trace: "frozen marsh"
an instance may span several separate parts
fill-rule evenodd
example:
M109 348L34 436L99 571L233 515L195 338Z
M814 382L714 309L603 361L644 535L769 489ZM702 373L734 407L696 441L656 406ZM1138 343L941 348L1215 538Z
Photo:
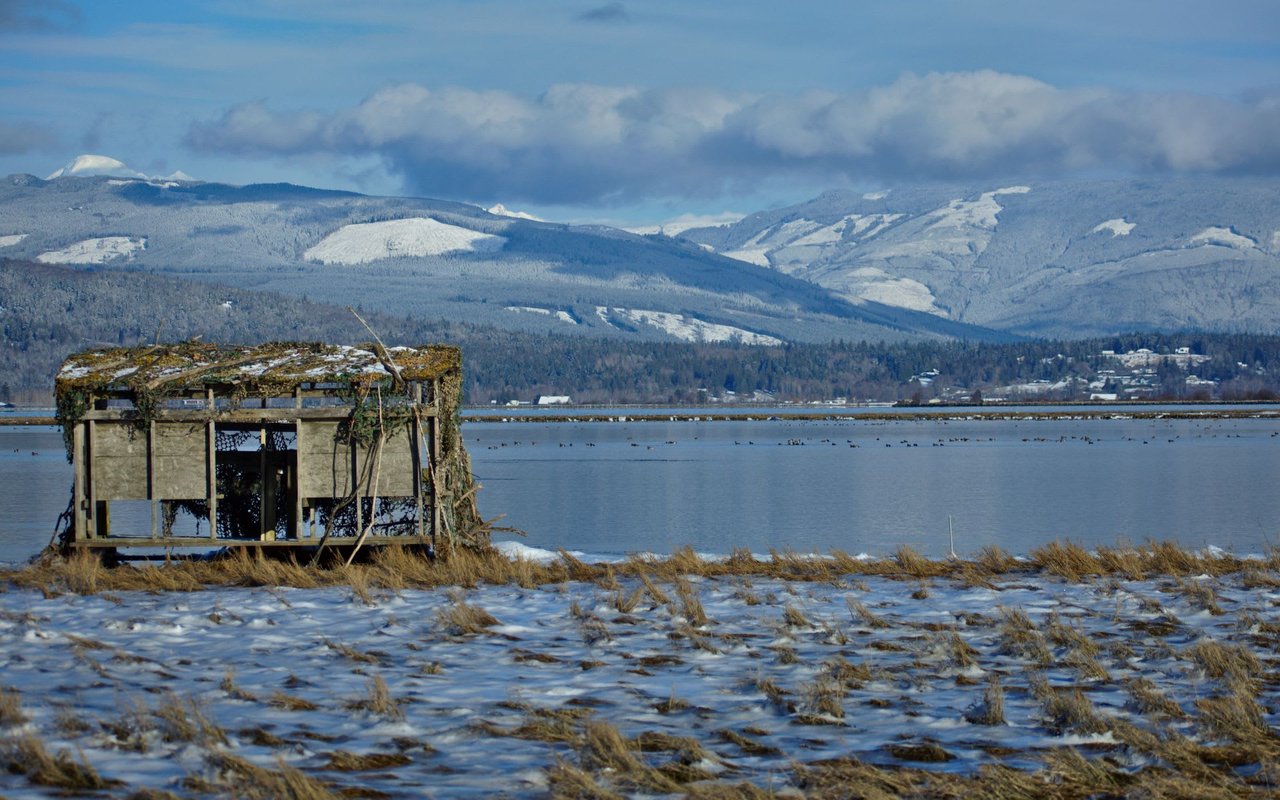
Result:
M5 745L0 790L6 797L53 796L69 791L119 797L656 796L848 796L854 788L870 795L954 796L963 793L1064 797L1143 791L1152 796L1275 793L1280 751L1280 562L1146 550L1141 558L1117 549L1090 556L1067 545L1018 563L992 551L965 566L920 560L907 550L877 563L838 556L807 572L804 560L786 556L705 563L687 552L645 569L641 559L591 566L569 557L546 564L517 564L504 582L460 573L392 588L375 566L313 588L253 585L250 568L224 585L185 591L150 591L107 576L14 577L0 596L0 735Z

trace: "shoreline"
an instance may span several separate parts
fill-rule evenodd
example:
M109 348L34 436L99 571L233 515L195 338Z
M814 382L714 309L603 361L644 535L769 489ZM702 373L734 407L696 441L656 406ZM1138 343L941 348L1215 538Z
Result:
M760 422L773 421L814 422L899 421L1005 421L1110 420L1280 419L1280 405L1266 404L1266 409L1207 409L1191 411L1169 410L1117 410L1113 408L1091 410L1087 408L1045 411L984 409L979 407L961 406L925 411L892 410L860 412L763 410L759 411L723 411L662 413L660 408L645 407L646 413L621 413L615 410L463 415L461 423L536 423L669 422ZM33 427L58 426L55 417L32 417L0 416L0 426Z

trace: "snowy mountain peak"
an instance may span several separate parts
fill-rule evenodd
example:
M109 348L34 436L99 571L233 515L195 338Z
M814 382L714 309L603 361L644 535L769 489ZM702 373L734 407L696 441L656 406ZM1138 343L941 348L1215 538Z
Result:
M50 174L46 180L51 180L61 177L75 177L106 176L147 179L145 175L129 167L124 163L108 156L89 154L83 154L78 156L66 165Z
M62 177L95 177L99 176L160 182L194 182L198 180L178 169L168 176L149 176L130 167L122 161L108 156L91 154L81 154L66 165L50 174L45 180L52 180Z
M525 212L513 210L509 209L499 202L485 210L489 213L498 216L542 222L545 220Z

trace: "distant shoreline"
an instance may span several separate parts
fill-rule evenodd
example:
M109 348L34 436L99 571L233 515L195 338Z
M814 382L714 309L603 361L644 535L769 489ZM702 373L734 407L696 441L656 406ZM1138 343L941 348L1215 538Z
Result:
M629 407L640 413L629 413L623 408L542 411L533 414L520 410L464 415L463 423L514 423L674 422L849 421L917 421L1001 420L1212 419L1280 419L1280 403L1232 404L1232 406L1250 405L1250 408L1234 408L1185 410L1169 409L1178 404L1168 403L1152 409L1151 404L1136 405L1132 411L1114 407L1094 408L1084 405L1063 410L1004 410L999 408L964 405L932 407L938 410L921 410L917 407L892 407L876 411L821 410L789 411L775 407L753 411L738 410L701 412L684 410L662 413L661 407L645 406ZM0 426L32 427L59 425L55 417L0 415Z

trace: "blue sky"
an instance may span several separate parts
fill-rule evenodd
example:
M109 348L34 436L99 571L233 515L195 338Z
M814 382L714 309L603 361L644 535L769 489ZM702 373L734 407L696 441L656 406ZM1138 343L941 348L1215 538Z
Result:
M805 198L832 187L874 188L918 180L992 181L1087 175L1197 173L1273 175L1280 171L1280 3L1268 0L1127 2L998 0L857 2L454 0L352 3L311 0L114 1L0 0L0 171L47 174L84 151L114 156L151 175L181 170L203 179L240 183L280 180L376 193L408 193L526 209L554 218L653 221L685 212L744 211Z

